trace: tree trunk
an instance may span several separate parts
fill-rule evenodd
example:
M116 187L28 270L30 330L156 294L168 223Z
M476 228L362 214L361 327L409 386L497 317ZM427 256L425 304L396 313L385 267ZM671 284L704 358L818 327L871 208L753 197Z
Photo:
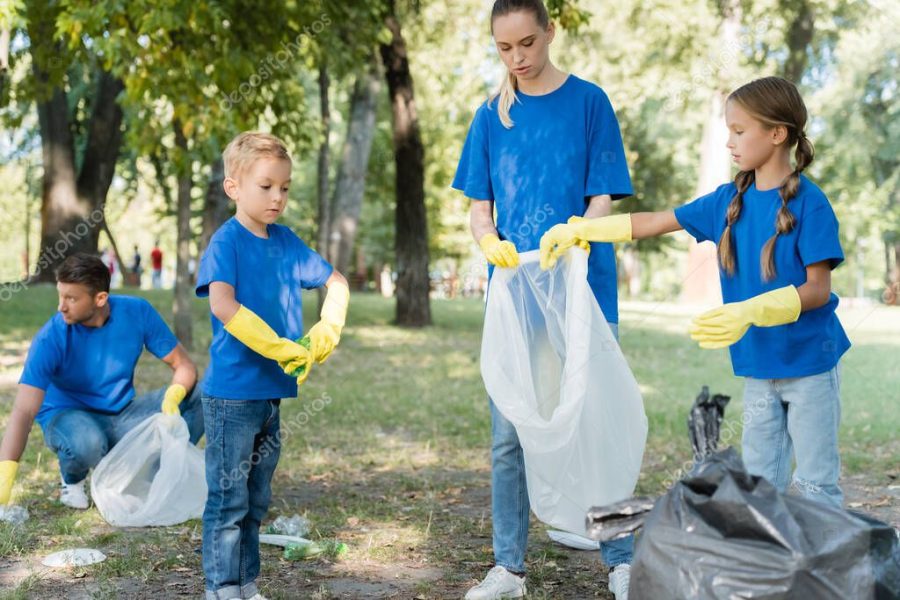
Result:
M695 192L695 197L705 195L731 178L731 168L728 154L724 149L727 142L728 132L724 122L724 112L727 90L716 90L710 99L700 148L701 154L698 182ZM690 243L687 266L680 299L682 302L708 305L722 303L716 247L712 242L697 243L693 238ZM740 8L733 0L723 7L724 12L720 35L722 48L739 48Z
M786 41L788 48L788 55L782 67L782 76L787 79L799 84L808 64L808 50L814 36L814 14L812 8L807 0L783 0L781 4L783 13L795 13L790 22L786 36Z
M394 2L390 1L386 24L392 35L391 43L380 47L392 107L396 176L395 244L398 276L397 283L396 322L400 325L419 327L431 324L428 269L429 259L427 223L424 188L424 154L414 97L413 82L408 63L407 50L399 22L394 13Z
M202 231L199 246L199 254L202 255L209 243L211 237L232 214L230 200L225 193L223 185L224 177L224 164L220 157L212 166L205 196L202 220Z
M177 176L177 202L176 215L177 223L175 295L174 299L173 314L176 336L187 350L193 350L191 306L194 288L188 269L190 258L191 229L190 225L191 211L192 172L187 141L184 135L180 120L174 120L175 144L184 163Z
M329 260L328 251L330 224L329 186L329 174L330 166L329 145L331 128L330 105L329 93L330 83L327 67L323 57L320 65L318 78L320 107L320 118L323 137L319 148L317 172L318 218L317 245L316 250L325 260ZM325 287L318 289L318 306L320 310L326 294Z
M79 252L96 254L99 233L104 221L103 211L107 192L111 184L122 141L122 111L116 99L124 87L121 81L105 72L100 73L93 110L86 128L87 136L80 174L76 169L72 125L69 121L68 100L63 83L51 84L49 71L43 61L53 59L49 52L32 53L33 75L38 88L46 91L48 95L36 103L41 134L43 170L41 216L41 244L32 281L55 282L55 268L69 255ZM47 40L50 44L55 38L55 24L45 19L30 20L29 37L33 40Z
M333 211L328 256L337 270L344 274L349 274L358 222L364 196L366 177L375 130L377 99L381 86L380 76L377 70L377 64L373 64L373 68L358 76L352 92L347 135L341 156L332 204Z

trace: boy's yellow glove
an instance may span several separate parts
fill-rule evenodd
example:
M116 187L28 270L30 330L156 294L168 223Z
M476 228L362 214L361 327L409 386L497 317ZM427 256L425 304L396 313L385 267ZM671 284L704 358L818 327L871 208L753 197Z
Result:
M338 344L342 330L345 324L346 315L349 303L349 288L345 284L336 282L329 286L320 314L320 320L309 331L307 335L310 339L310 351L314 360L320 363L324 362Z
M286 338L279 337L271 327L252 311L241 305L237 313L225 325L225 329L248 347L263 356L276 361L289 376L301 366L307 366L311 361L311 355L309 351L297 343Z
M479 241L479 245L489 263L502 268L513 268L519 265L519 257L515 245L509 241L501 241L497 235L493 233L487 233Z
M11 492L15 479L18 467L18 462L11 460L0 461L0 505L6 505L9 503Z
M801 299L795 286L791 285L755 296L745 301L725 304L695 318L689 331L692 338L700 343L700 347L710 349L727 347L739 341L751 326L768 327L797 322L801 313Z
M161 410L162 414L180 416L179 405L185 397L187 393L186 388L180 384L176 383L171 385L166 389L161 406Z
M603 217L577 220L572 219L567 223L554 226L542 236L540 243L540 267L545 270L553 267L561 256L570 248L582 241L593 242L617 242L630 241L632 237L631 214L622 214Z

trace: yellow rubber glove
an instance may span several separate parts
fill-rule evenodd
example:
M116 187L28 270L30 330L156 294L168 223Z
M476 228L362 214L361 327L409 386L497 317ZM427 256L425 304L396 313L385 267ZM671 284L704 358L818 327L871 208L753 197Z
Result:
M166 388L161 406L161 410L162 414L180 416L179 405L186 396L187 392L186 388L181 384L175 383Z
M11 492L15 479L18 467L18 462L11 460L0 461L0 505L6 505L9 503Z
M540 242L540 260L541 268L546 270L553 267L561 256L570 248L581 241L596 242L617 242L630 241L632 237L631 218L630 214L621 214L604 217L584 219L576 222L556 225L543 235Z
M581 216L572 216L567 220L567 224L573 224L581 222L586 220L586 218ZM579 240L575 243L589 253L590 251L590 242L586 240Z
M496 266L503 268L513 268L519 265L519 257L515 245L509 241L501 241L497 235L493 233L487 233L480 239L479 244L488 262Z
M342 283L335 282L329 286L320 314L320 320L309 331L307 335L310 339L310 351L314 360L320 363L324 362L338 344L340 340L340 336L345 323L346 315L349 303L349 288Z
M755 296L745 301L725 304L695 318L689 331L692 338L699 343L700 347L711 349L728 347L741 339L751 325L762 327L768 327L797 322L801 313L801 301L797 288L792 285Z
M271 327L252 311L241 305L238 311L225 326L226 330L252 350L267 358L277 361L288 376L301 366L308 366L311 361L311 355L309 351L297 343L286 338L279 337Z

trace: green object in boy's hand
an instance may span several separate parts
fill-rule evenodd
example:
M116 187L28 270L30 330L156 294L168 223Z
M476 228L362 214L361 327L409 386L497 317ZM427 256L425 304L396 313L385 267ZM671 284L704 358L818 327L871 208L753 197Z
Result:
M302 346L309 351L311 344L309 336L305 336L298 340L297 339L297 343ZM303 366L299 367L292 372L291 376L295 377L299 377L303 375L308 367L307 364Z

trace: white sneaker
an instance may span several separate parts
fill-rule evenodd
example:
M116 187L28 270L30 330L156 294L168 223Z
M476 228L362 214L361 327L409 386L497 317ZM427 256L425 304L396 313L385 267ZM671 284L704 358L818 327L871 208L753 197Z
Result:
M609 577L609 589L614 595L616 600L628 600L630 581L630 570L631 568L629 564L621 564L614 568Z
M468 590L465 596L465 600L492 600L506 598L521 598L527 593L524 576L520 577L515 575L502 566L495 566L488 573L482 582Z
M256 594L247 600L267 600L267 598L266 598L259 593Z
M72 484L68 484L63 481L61 486L60 495L60 502L64 505L76 509L87 509L89 505L89 501L85 491L85 480Z

